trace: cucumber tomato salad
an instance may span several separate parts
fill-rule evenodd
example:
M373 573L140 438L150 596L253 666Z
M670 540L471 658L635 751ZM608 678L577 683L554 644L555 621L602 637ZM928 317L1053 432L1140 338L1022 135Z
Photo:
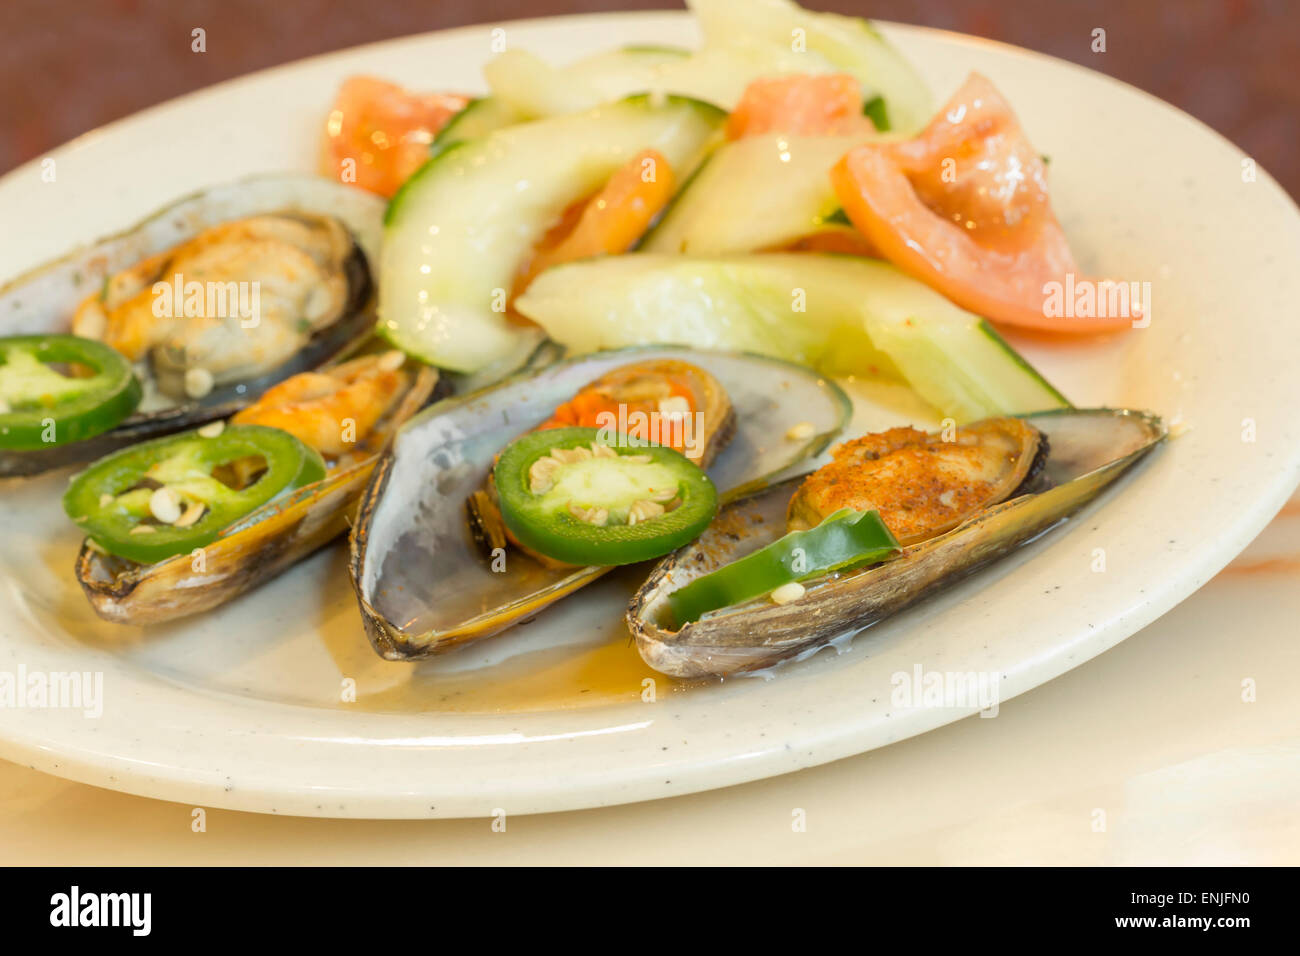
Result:
M629 46L557 66L530 51L511 49L487 64L485 97L409 92L366 76L345 81L330 119L325 171L337 176L340 162L365 170L357 183L390 197L379 282L381 335L423 362L463 373L512 367L547 337L575 353L651 343L743 350L790 358L832 374L880 375L903 380L940 413L960 421L1065 405L1067 401L1005 342L998 329L1018 328L1071 337L1121 329L1129 320L1045 317L1043 285L1077 270L1066 238L1051 209L1045 162L990 79L973 74L937 108L918 73L867 21L803 10L787 0L691 0L705 39L699 50ZM411 162L412 142L428 143L418 168Z

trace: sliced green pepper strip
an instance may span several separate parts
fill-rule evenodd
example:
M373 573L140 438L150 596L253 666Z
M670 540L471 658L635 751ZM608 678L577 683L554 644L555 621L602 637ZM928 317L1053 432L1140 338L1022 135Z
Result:
M0 448L30 450L82 440L111 429L135 411L141 397L141 387L127 359L111 347L97 341L70 335L25 335L0 338ZM92 374L81 377L66 376L50 366L57 364L75 365L89 369Z
M324 478L326 470L320 454L286 431L259 425L230 426L211 438L192 431L143 443L104 457L74 477L62 500L66 512L91 540L110 553L142 563L153 563L213 543L231 524L276 497ZM161 522L150 505L159 487L171 489L182 514L198 504L203 507L202 516L187 526ZM261 458L266 470L244 487L236 490L213 475L219 467L249 458Z
M898 551L899 544L875 511L860 512L845 508L833 513L814 528L789 533L755 552L692 581L668 597L678 627L697 620L707 612L741 603L771 592L785 584L836 571L841 571L883 560Z
M634 563L662 556L699 535L712 519L717 510L717 493L706 473L679 452L595 428L567 427L527 433L507 447L499 458L493 473L502 515L507 528L521 544L552 559L580 566L608 566ZM593 447L609 448L608 454Z

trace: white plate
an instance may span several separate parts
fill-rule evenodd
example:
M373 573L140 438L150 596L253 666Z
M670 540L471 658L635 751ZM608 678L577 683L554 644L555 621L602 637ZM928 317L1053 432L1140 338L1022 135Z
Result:
M381 662L364 642L339 548L326 551L231 607L186 624L147 631L109 626L94 619L69 573L78 541L57 503L66 474L5 486L0 512L4 541L0 587L0 672L101 671L103 716L57 709L0 708L0 756L93 784L205 806L308 815L407 817L524 813L611 804L739 783L868 750L957 719L974 709L900 709L891 706L892 675L921 666L928 671L997 671L1004 701L1110 648L1202 585L1262 528L1300 477L1300 383L1293 366L1300 349L1300 213L1267 174L1243 182L1243 153L1184 114L1121 83L1068 64L987 41L895 26L886 31L922 70L940 103L972 68L986 73L1010 98L1038 149L1050 155L1055 204L1085 271L1153 282L1153 324L1110 343L1064 347L1025 344L1025 352L1077 402L1145 407L1186 425L1186 432L1077 519L1013 558L858 638L842 655L828 650L766 682L752 679L688 688L660 678L655 703L642 701L644 669L628 643L617 613L634 580L616 575L512 632L445 659L419 666ZM97 131L54 152L56 181L43 183L39 160L0 180L0 269L6 277L123 226L193 188L259 171L312 168L322 113L342 76L369 71L424 89L481 89L480 68L490 55L488 26L363 47L268 71L183 98ZM622 43L695 43L695 27L681 14L571 17L506 25L508 41L560 61ZM898 421L908 411L883 399L863 406L861 426ZM358 685L357 703L340 701L348 677ZM1105 549L1105 572L1095 572L1096 549Z

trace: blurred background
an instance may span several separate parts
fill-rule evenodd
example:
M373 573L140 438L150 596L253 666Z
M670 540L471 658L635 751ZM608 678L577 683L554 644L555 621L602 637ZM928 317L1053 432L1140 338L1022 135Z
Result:
M165 0L0 0L0 174L93 127L187 92L241 74L326 51L412 33L526 17L598 11L680 7L680 3L647 0ZM1000 40L1071 60L1136 85L1194 115L1234 141L1296 196L1300 194L1300 2L1293 0L849 0L806 0L807 7L937 27ZM206 29L208 53L200 56L190 53L190 33L196 26ZM1091 52L1092 30L1106 29L1107 52Z

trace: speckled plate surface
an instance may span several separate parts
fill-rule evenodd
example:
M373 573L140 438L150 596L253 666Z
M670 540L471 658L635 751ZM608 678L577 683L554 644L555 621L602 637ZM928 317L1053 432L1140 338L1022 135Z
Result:
M1096 73L1012 48L934 31L893 27L888 33L921 69L940 102L972 68L986 73L1012 101L1037 148L1050 155L1055 205L1085 270L1152 282L1152 325L1113 341L1071 348L1017 343L1076 403L1146 407L1185 427L1178 438L1076 519L1007 562L859 637L842 653L824 652L766 681L751 679L688 688L650 674L629 645L619 613L636 577L618 573L500 638L420 666L381 662L365 644L339 548L322 553L233 606L190 622L146 631L99 623L70 576L78 541L57 503L66 474L7 484L0 505L0 673L89 671L103 674L102 712L0 707L0 756L94 784L199 805L310 815L405 817L525 813L611 804L738 783L868 750L957 719L975 709L892 707L892 675L913 670L997 672L1003 700L1046 681L1116 644L1192 592L1240 550L1279 508L1300 475L1299 382L1292 367L1300 348L1300 213L1265 172L1245 182L1241 151L1171 107ZM81 138L53 153L58 179L46 184L36 162L0 179L0 222L22 225L0 233L0 279L115 230L196 187L255 172L313 168L319 119L340 79L353 71L385 75L418 88L481 89L480 68L490 55L488 26L363 47L262 73L169 103ZM507 25L510 41L561 61L621 43L694 43L696 31L683 14L567 18ZM923 419L905 393L858 384L858 429Z

